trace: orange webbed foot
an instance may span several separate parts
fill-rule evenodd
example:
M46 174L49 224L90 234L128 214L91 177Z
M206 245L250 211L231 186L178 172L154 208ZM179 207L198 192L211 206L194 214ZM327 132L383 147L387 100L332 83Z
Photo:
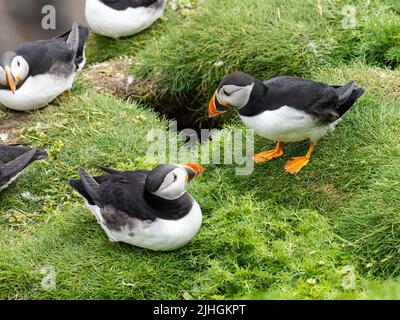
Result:
M289 160L288 161L285 166L285 171L292 174L296 174L300 172L303 167L308 164L315 147L315 143L312 142L306 155L304 156L299 157L295 157Z
M253 160L257 163L261 163L270 161L275 158L281 157L283 154L283 144L282 142L278 142L276 149L263 152L258 154L253 157Z

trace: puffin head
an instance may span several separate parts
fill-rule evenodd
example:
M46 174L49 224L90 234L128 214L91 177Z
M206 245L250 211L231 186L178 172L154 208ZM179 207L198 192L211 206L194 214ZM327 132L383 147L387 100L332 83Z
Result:
M209 104L208 113L209 117L215 117L221 115L233 107L240 109L244 107L249 103L250 97L252 93L255 82L254 78L242 72L234 72L223 79L217 89Z
M167 200L176 200L186 193L188 183L204 171L203 167L197 164L187 163L188 164L177 165L163 164L158 166L148 174L145 184L146 190L152 194Z
M29 72L29 65L25 58L21 56L14 52L6 52L0 56L0 89L11 90L13 94L24 82L28 76Z

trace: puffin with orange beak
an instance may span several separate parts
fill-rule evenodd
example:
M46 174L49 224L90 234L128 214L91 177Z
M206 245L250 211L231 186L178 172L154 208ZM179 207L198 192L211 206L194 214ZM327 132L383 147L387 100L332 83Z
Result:
M56 38L45 40L24 43L20 45L13 51L3 53L0 57L0 104L10 109L21 111L31 111L44 107L62 93L71 89L77 72L83 68L85 61L84 50L89 31L88 28L74 24L71 30Z
M91 176L83 169L79 170L80 180L70 180L70 184L85 200L86 206L91 210L102 228L112 242L122 242L156 251L168 251L178 249L190 242L200 229L202 222L202 213L199 205L193 197L187 193L188 183L202 173L204 168L197 164L189 163L180 165L161 164L151 171L140 170L134 171L121 171L104 167L99 168L108 174L96 177Z
M306 155L290 159L286 164L285 171L292 174L297 174L309 161L318 140L330 131L334 129L336 125L344 115L364 93L364 89L356 86L352 81L343 86L339 85L332 86L327 84L295 77L285 76L277 77L263 82L242 72L234 72L223 79L210 102L208 110L209 117L219 116L234 107L238 112L241 119L247 127L254 130L256 134L273 141L278 142L275 149L257 154L254 158L255 163L266 162L283 155L283 143L310 140L310 146Z

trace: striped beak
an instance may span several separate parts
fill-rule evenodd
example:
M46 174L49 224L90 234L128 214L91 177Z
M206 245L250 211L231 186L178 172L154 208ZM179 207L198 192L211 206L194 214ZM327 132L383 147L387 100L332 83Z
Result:
M210 118L216 117L221 115L223 114L230 109L229 104L224 102L220 102L218 98L218 94L216 93L215 93L212 98L209 104L208 110L208 114Z
M181 166L187 171L188 175L188 182L189 182L194 179L202 173L205 169L201 165L193 163L186 163Z
M15 94L16 88L16 80L12 73L10 68L7 66L6 65L5 70L6 76L8 85L13 94Z

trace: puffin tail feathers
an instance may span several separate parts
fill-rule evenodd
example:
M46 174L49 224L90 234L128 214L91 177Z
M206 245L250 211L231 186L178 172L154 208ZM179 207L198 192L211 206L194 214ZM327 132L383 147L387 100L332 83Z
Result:
M75 21L74 23L66 41L67 43L70 47L73 52L77 53L79 48L79 28L77 23Z
M356 86L354 81L351 81L344 86L335 86L336 93L338 94L339 101L339 107L338 111L340 116L343 116L354 104L360 97L364 95L365 91L365 89Z
M42 160L47 158L48 156L47 152L44 150L40 149L36 149L35 160Z
M98 168L103 171L109 174L118 174L122 172L122 171L112 168L103 166L99 166Z
M15 159L5 164L4 163L0 163L0 177L5 178L13 177L23 170L31 161L35 155L37 150L37 149L33 148Z
M79 173L81 180L82 185L84 189L90 197L94 202L98 202L100 199L100 184L82 168L79 168Z
M94 201L86 191L81 180L79 179L75 180L69 180L68 182L71 187L91 205L95 205Z

